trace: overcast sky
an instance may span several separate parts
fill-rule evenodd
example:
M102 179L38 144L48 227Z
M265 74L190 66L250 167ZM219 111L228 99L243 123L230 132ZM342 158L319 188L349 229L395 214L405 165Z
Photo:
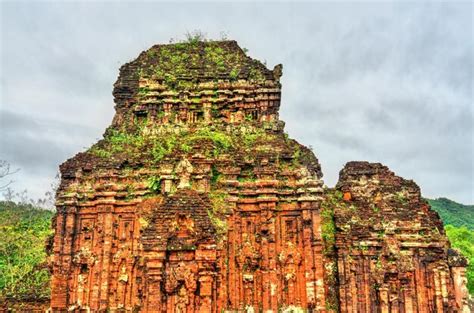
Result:
M17 190L28 189L32 197L40 197L48 188L62 162L95 142L110 123L114 113L111 91L120 65L135 58L142 51L157 43L166 43L171 38L183 38L186 32L198 29L215 39L223 32L249 50L250 56L266 61L270 68L283 62L281 117L290 136L313 148L323 168L325 184L335 185L340 170L349 160L365 160L381 162L399 175L417 181L426 197L446 197L468 204L474 203L473 142L473 3L412 2L392 3L388 2L276 3L212 3L170 4L151 2L1 2L1 50L0 157L21 170L15 175L12 187Z

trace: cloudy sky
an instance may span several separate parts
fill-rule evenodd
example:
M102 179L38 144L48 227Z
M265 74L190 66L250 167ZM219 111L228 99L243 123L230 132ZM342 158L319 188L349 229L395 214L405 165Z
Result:
M473 5L469 2L358 2L256 3L246 2L168 4L155 2L98 2L3 2L1 8L0 158L21 169L15 176L14 190L28 189L32 197L40 197L48 188L62 162L95 142L110 123L114 113L111 91L120 65L135 58L140 52L156 43L166 43L171 38L183 38L186 32L198 29L207 34L207 38L220 38L222 32L249 50L250 56L266 61L270 68L279 63L284 65L281 117L286 123L287 132L303 144L312 146L322 165L325 183L330 186L336 183L339 171L348 160L378 161L388 166L399 175L414 180L421 186L424 197L438 197L445 196L464 203L474 204L473 117Z

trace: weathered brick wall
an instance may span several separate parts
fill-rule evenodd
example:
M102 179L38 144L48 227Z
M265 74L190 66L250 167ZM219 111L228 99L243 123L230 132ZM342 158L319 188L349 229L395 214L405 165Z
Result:
M305 311L323 312L348 311L409 311L409 305L421 312L447 311L465 301L463 282L464 260L451 251L438 217L420 199L418 187L369 164L365 171L352 163L344 170L338 187L346 201L339 199L335 191L323 190L321 167L312 151L289 138L283 131L284 123L279 120L281 65L269 71L262 63L247 57L234 41L218 42L194 42L155 46L121 68L114 90L116 114L103 139L85 152L78 154L61 165L62 180L58 195L52 263L53 270L51 307L53 311L200 312L242 311L250 312ZM394 205L399 193L409 201L401 206ZM380 228L372 229L373 225L383 226L384 233L380 235ZM381 263L387 273L378 275ZM421 230L430 237L419 236ZM357 211L344 211L353 206Z
M335 206L336 242L338 265L341 312L414 312L458 312L467 309L467 291L460 281L465 281L465 260L457 256L456 251L451 250L440 219L437 213L430 208L426 201L421 198L420 189L414 182L398 177L386 167L378 163L358 162L349 162L341 172L336 194L340 198L339 205Z

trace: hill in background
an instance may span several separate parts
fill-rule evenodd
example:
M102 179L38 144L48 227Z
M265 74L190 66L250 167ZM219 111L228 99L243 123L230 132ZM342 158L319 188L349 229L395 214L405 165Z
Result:
M461 204L446 198L440 198L436 199L426 199L434 210L439 214L443 221L444 225L452 225L456 227L460 227L464 226L472 231L474 228L474 205L467 205Z
M439 214L445 226L446 233L451 243L452 247L461 251L465 257L469 259L469 264L467 270L468 288L471 295L474 295L474 205L467 205L461 204L446 198L439 198L437 199L426 199L432 208L434 210Z

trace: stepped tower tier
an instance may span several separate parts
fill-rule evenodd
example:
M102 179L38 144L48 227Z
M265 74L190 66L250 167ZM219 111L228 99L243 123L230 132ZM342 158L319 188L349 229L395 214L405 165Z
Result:
M120 71L120 75L114 87L114 94L117 112L113 126L128 125L132 124L138 119L150 119L153 124L177 124L207 122L240 123L244 121L269 122L278 121L281 89L279 79L282 73L282 65L277 65L272 71L267 69L265 65L248 57L235 41L228 41L183 43L164 45L157 45L144 52L135 60L123 66Z

